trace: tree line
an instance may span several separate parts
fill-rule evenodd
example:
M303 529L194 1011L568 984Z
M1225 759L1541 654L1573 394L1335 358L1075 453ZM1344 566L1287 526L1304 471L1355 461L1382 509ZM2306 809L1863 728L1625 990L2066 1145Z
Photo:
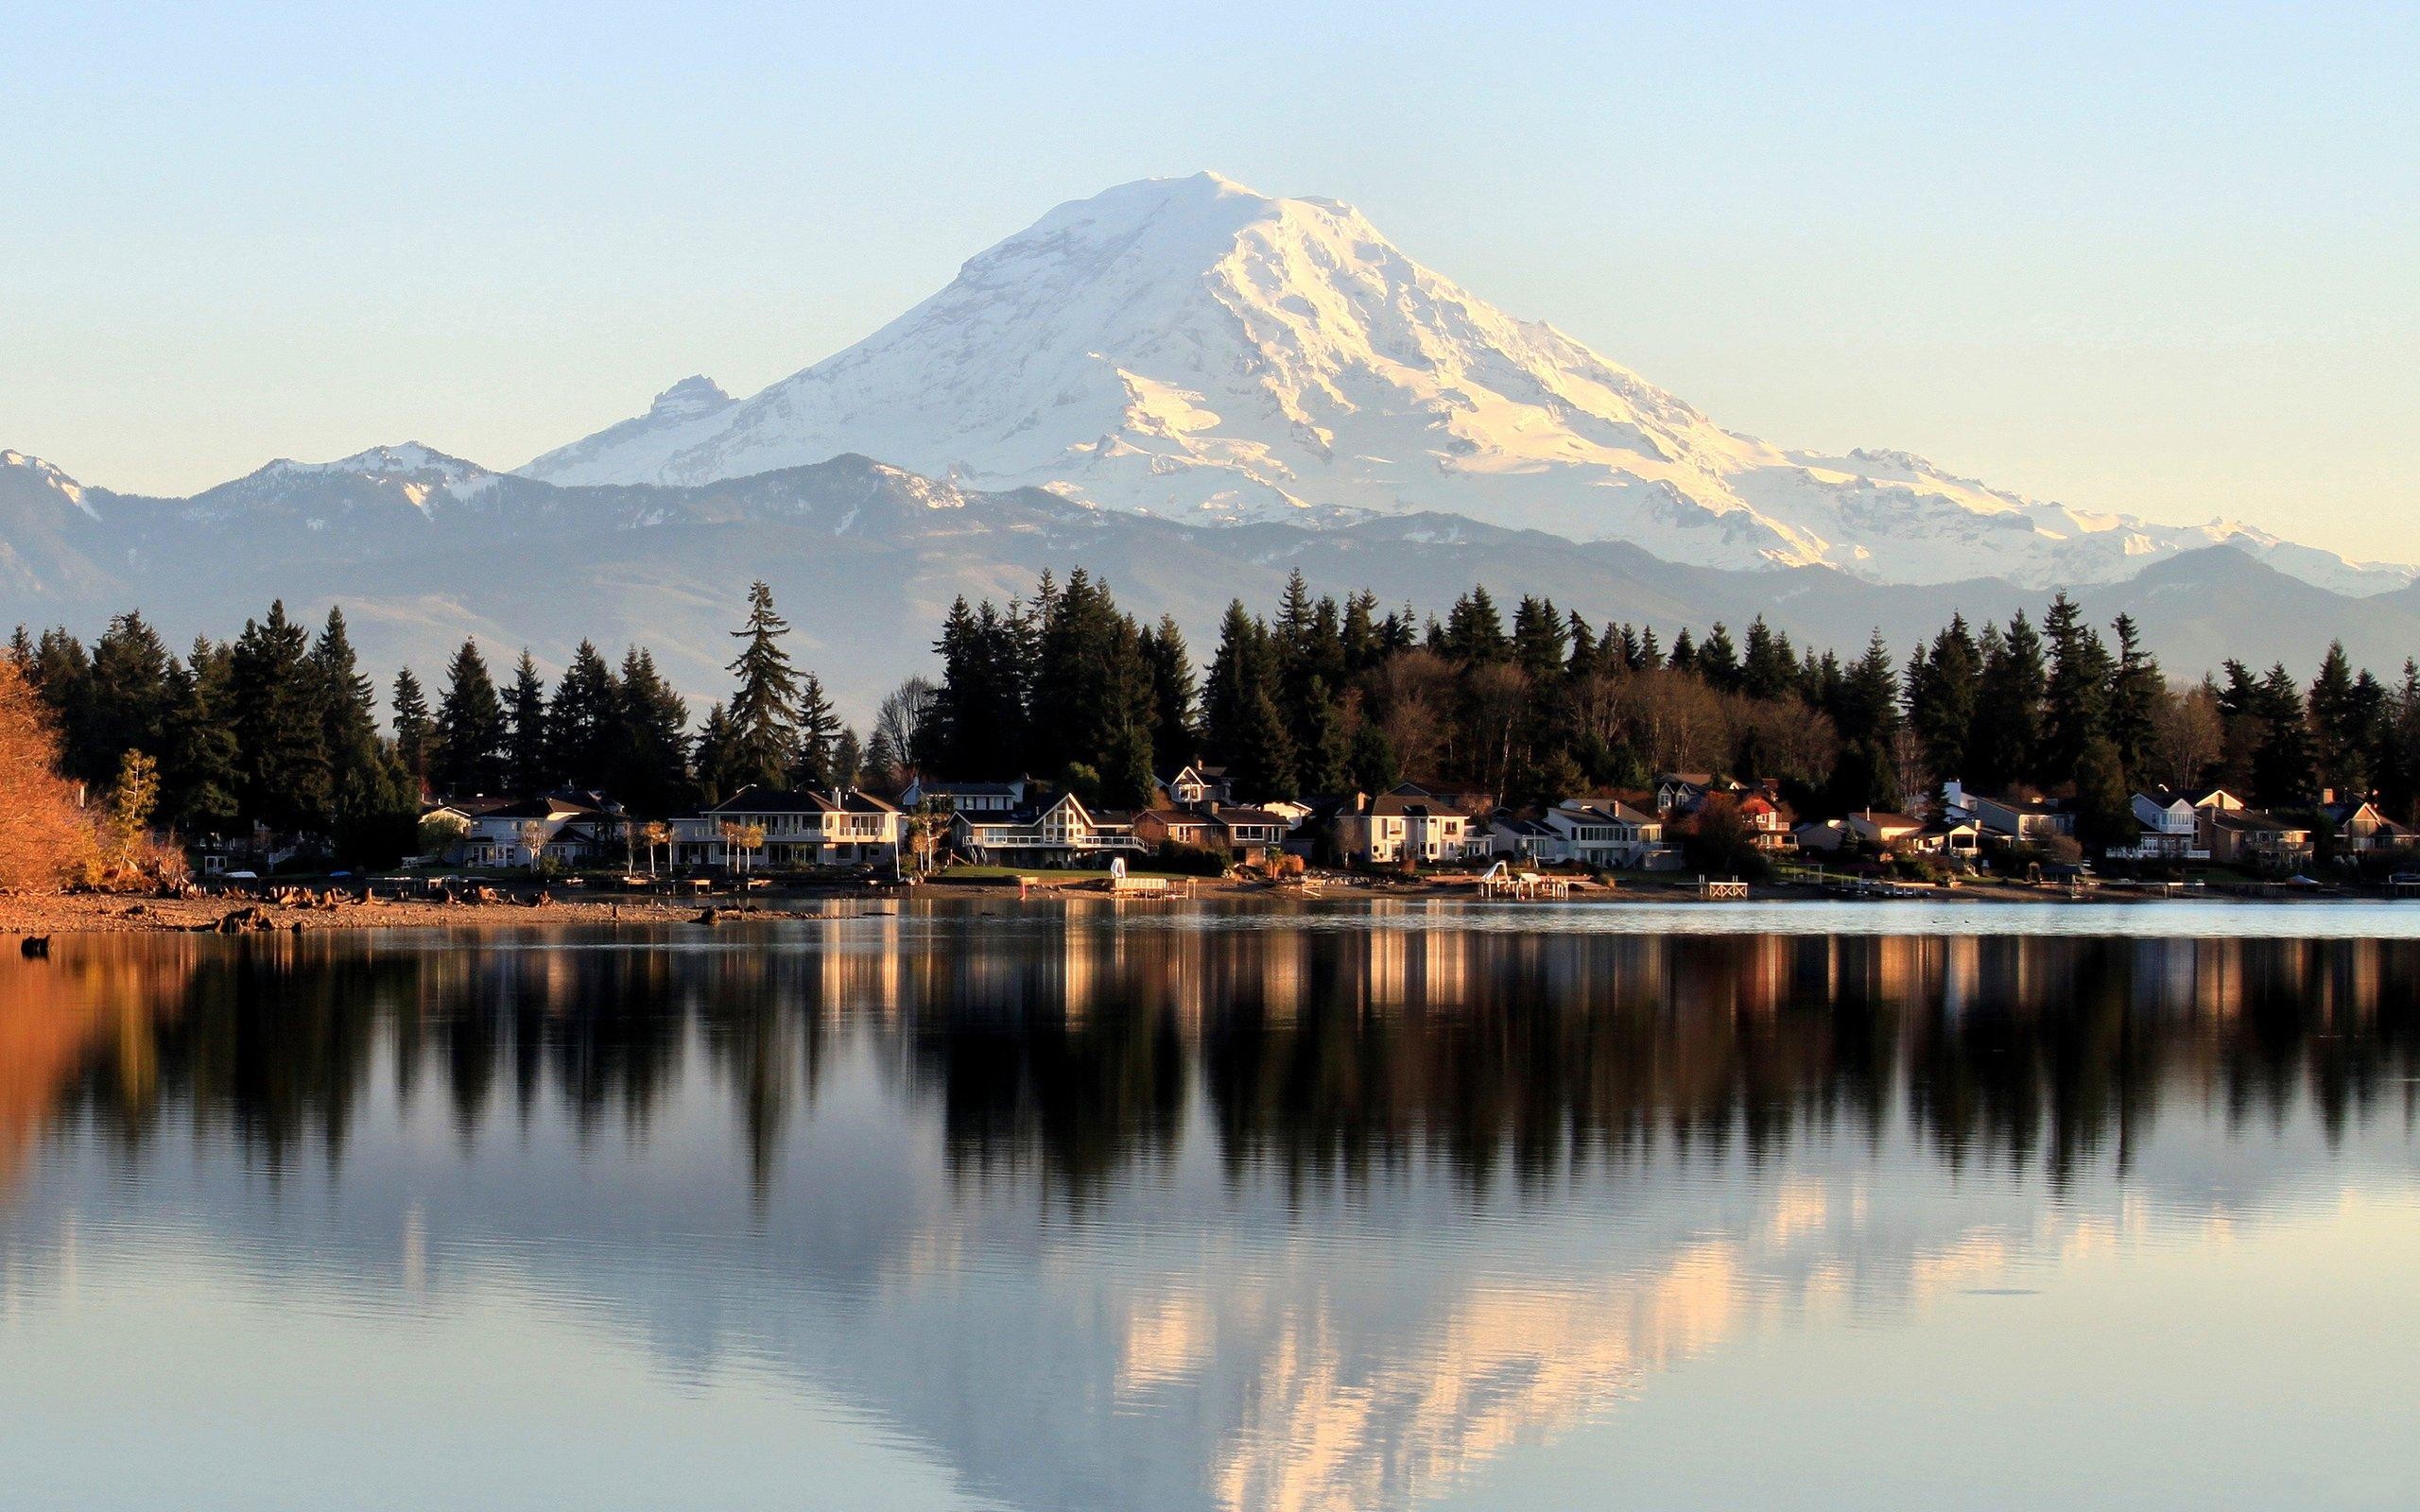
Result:
M59 730L62 773L105 791L119 782L129 750L147 758L154 821L188 836L268 829L330 835L345 856L407 850L424 797L597 789L642 816L666 816L754 784L818 788L1033 774L1113 807L1149 803L1155 773L1201 758L1227 766L1239 793L1256 799L1383 790L1405 779L1537 801L1592 789L1642 789L1658 771L1707 771L1774 780L1808 814L1903 807L1953 777L1982 792L2021 785L2077 797L2088 835L2119 833L2131 789L2223 783L2265 806L2296 806L2322 789L2379 794L2394 817L2410 819L2420 789L2420 666L2386 683L2332 646L2307 690L2279 663L2261 673L2234 661L2190 686L2170 683L2127 615L2097 627L2062 593L2036 625L2024 611L1977 629L1959 615L1901 663L1878 633L1854 657L1802 650L1758 617L1737 637L1721 623L1663 642L1651 626L1591 620L1530 594L1507 618L1483 585L1459 597L1443 617L1380 609L1374 593L1314 596L1298 572L1265 614L1231 602L1204 667L1171 616L1148 624L1118 606L1109 585L1080 568L1006 604L954 602L935 640L938 678L911 678L883 701L868 741L838 718L817 674L795 663L769 588L752 584L732 662L733 691L698 723L643 645L614 662L583 641L550 686L526 649L501 683L475 640L461 644L435 697L408 666L394 676L385 728L337 609L314 632L276 604L227 642L200 637L180 657L138 612L118 615L89 646L63 628L14 634L9 654Z
M1381 610L1374 593L1314 597L1298 571L1266 615L1232 601L1201 679L1173 619L1148 626L1118 609L1108 587L1080 570L1009 605L954 603L938 640L939 684L912 679L886 702L886 739L920 769L947 779L1034 772L1121 807L1150 800L1151 772L1201 757L1228 767L1239 792L1263 799L1384 790L1405 777L1534 802L1592 789L1644 789L1657 772L1703 771L1777 780L1799 808L1817 815L1905 807L1953 778L1982 793L2020 787L2077 797L2088 837L2117 837L2134 789L2224 784L2266 807L2306 804L2322 789L2379 794L2396 817L2410 817L2420 788L2420 667L2408 661L2394 685L2352 667L2341 644L2331 646L2307 693L2280 662L2260 674L2235 661L2193 685L2171 684L2127 614L2097 627L2061 592L2037 624L2024 611L1977 629L1960 614L1901 663L1878 631L1856 656L1803 651L1758 616L1737 636L1722 622L1661 642L1653 627L1588 619L1538 594L1521 597L1508 620L1484 585L1459 597L1443 618Z

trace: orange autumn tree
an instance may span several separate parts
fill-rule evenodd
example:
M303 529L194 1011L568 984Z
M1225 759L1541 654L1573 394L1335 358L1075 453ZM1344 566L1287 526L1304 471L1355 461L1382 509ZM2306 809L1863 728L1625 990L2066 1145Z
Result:
M54 891L85 865L94 845L91 827L77 802L74 787L58 774L60 742L47 712L20 664L0 654L0 890Z

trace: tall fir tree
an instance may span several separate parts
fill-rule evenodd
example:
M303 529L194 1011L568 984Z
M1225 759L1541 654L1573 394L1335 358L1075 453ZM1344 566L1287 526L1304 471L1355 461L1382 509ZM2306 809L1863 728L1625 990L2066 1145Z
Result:
M541 793L554 785L546 686L529 652L525 646L517 661L513 682L505 699L509 728L508 747L509 783L514 792L525 795Z
M633 814L653 817L669 816L690 801L692 785L689 767L688 712L686 703L659 672L650 651L634 645L626 651L617 681L617 740L609 778L610 789Z
M390 697L393 736L400 761L416 783L424 783L428 778L435 739L433 718L423 686L407 665L398 670Z
M452 660L435 725L436 747L432 762L432 782L450 797L495 793L506 784L508 730L505 713L487 664L475 641L466 639Z
M620 694L613 672L592 641L582 640L572 653L547 704L544 718L545 774L549 782L577 791L608 787L622 747Z
M794 787L820 790L855 782L855 753L844 763L838 745L843 730L817 675L808 671L801 680L795 705L796 748L787 779Z
M230 706L238 756L236 795L240 816L264 821L281 833L304 833L323 826L330 810L330 768L319 682L308 663L309 633L287 616L280 600L263 620L248 622L231 650Z
M732 729L734 775L742 786L752 783L779 788L787 779L797 755L798 675L781 643L791 627L776 611L770 588L761 580L751 584L747 622L732 635L744 643L740 653L727 668L738 680L726 713Z
M2120 613L2111 625L2118 644L2106 704L2106 731L2124 781L2134 782L2151 766L2162 707L2169 695L2157 660L2144 647L2139 627L2129 614Z
M1171 770L1199 757L1201 737L1196 721L1197 678L1186 640L1173 616L1164 614L1156 627L1145 635L1141 648L1150 678L1154 716L1150 733L1154 765Z
M2043 760L2042 781L2054 785L2072 783L2086 745L2108 732L2109 691L2115 666L2096 629L2083 622L2080 609L2063 591L2054 597L2044 623L2044 637L2049 651L2049 667L2044 700Z

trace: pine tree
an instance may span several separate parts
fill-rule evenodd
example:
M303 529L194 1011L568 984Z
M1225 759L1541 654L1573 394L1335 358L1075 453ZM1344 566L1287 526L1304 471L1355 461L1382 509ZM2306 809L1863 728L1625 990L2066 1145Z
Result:
M328 808L323 823L348 851L383 853L391 840L397 855L409 846L409 837L397 835L397 808L408 806L417 818L417 786L396 770L397 762L378 736L373 686L360 672L341 609L332 607L308 661L321 724L321 740L328 761Z
M2318 784L2346 795L2368 788L2362 713L2350 662L2340 641L2331 642L2307 696L2308 717L2311 750Z
M1173 769L1194 760L1200 753L1201 735L1196 724L1197 679L1186 641L1173 617L1165 615L1144 640L1142 650L1150 670L1154 713L1150 743L1155 766Z
M280 832L298 833L323 823L330 810L330 770L318 678L307 663L308 635L304 628L287 618L282 601L273 603L265 621L249 621L232 649L230 687L231 721L237 740L237 804L242 816L260 819Z
M1328 697L1323 680L1314 678L1307 705L1312 712L1307 722L1293 727L1294 760L1293 787L1297 794L1333 795L1346 790L1351 748L1341 712Z
M426 782L434 743L434 725L423 687L407 665L397 672L390 699L395 745L405 768L416 782Z
M1219 644L1213 658L1204 693L1204 738L1211 759L1233 767L1240 761L1253 716L1254 698L1268 700L1274 712L1274 675L1266 630L1249 614L1240 599L1232 600L1222 620Z
M793 787L821 790L853 782L854 770L844 771L839 758L838 740L842 729L818 676L811 672L804 675L794 703L795 752L786 779Z
M1742 679L1737 653L1725 625L1718 620L1697 650L1696 669L1700 677L1718 691L1728 692L1738 691Z
M1401 779L1399 760L1385 732L1374 724L1365 721L1354 731L1348 762L1348 777L1354 790L1369 794L1383 793L1396 786Z
M2156 659L2143 647L2138 627L2130 615L2120 613L2113 623L2118 648L2107 698L2106 728L2124 782L2132 782L2150 765L2156 738L2161 707L2169 694Z
M2021 610L2013 616L2005 633L1987 626L1978 649L1981 668L1978 681L1975 720L1966 749L1967 778L1979 792L1993 793L2016 782L2036 781L2042 767L2042 707L2048 680L2040 637Z
M2255 707L2264 727L2261 740L2252 758L2252 783L2256 805L2266 808L2286 807L2306 803L2311 796L2314 757L2300 691L2281 662L2273 666L2258 684Z
M2129 790L2117 745L2105 735L2094 735L2085 742L2077 765L2076 792L2077 839L2097 851L2131 839L2139 827L2132 817Z
M475 641L466 639L450 662L447 686L435 723L436 747L431 771L432 782L450 797L496 792L505 782L507 729L504 710L488 667Z
M612 670L592 642L583 639L574 650L556 687L544 717L546 782L577 791L608 787L624 751L624 732L618 728L623 711L620 693Z
M610 775L610 790L634 814L657 817L672 815L688 802L691 791L688 759L688 705L660 674L649 651L634 645L627 650L616 684L618 708L616 747Z
M1746 636L1740 680L1741 691L1755 699L1774 700L1797 696L1800 675L1794 651L1788 637L1774 633L1760 614L1753 620Z
M1511 650L1496 606L1484 585L1478 585L1454 604L1444 628L1440 648L1452 662L1473 664L1488 663L1508 660Z
M1526 594L1515 608L1512 637L1512 659L1536 683L1543 686L1556 681L1564 667L1568 627L1550 598Z
M510 729L508 741L510 785L517 794L538 794L554 785L545 685L528 650L525 646L517 662L513 683L505 700Z
M2083 623L2078 606L2063 592L2055 595L2043 628L2051 657L2044 704L2044 778L2052 784L2072 782L2086 744L2108 730L2109 689L2115 668L2098 632Z
M1928 651L1912 658L1906 686L1910 725L1923 751L1927 769L1936 781L1969 778L1967 748L1975 722L1981 674L1981 656L1962 616L1954 613L1950 624L1936 636Z
M97 783L113 779L128 749L139 749L156 758L164 747L170 697L168 672L172 659L164 642L137 611L116 615L94 646L85 689L87 711L66 754L69 770Z
M710 805L728 799L751 780L737 730L722 703L711 704L698 739L695 756L695 774L701 800Z
M861 786L864 776L865 757L855 727L843 726L832 747L832 781L838 786L852 788Z
M170 709L163 762L163 817L188 837L225 833L236 822L237 753L230 700L231 657L227 649L198 636L185 662L172 666Z
M789 631L789 624L776 612L769 586L760 580L751 584L747 622L732 635L745 643L739 656L728 667L739 683L726 712L734 741L732 776L743 786L751 782L777 788L785 782L797 756L798 676L780 642Z

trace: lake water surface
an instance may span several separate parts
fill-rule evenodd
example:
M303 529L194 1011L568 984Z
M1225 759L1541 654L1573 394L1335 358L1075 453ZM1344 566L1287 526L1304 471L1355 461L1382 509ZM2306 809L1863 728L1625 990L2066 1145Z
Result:
M1302 909L1070 905L932 908L720 930L60 938L49 963L0 959L0 1506L50 1508L1059 1508L2413 1507L2420 1493L2420 905L1461 907L1425 903Z

